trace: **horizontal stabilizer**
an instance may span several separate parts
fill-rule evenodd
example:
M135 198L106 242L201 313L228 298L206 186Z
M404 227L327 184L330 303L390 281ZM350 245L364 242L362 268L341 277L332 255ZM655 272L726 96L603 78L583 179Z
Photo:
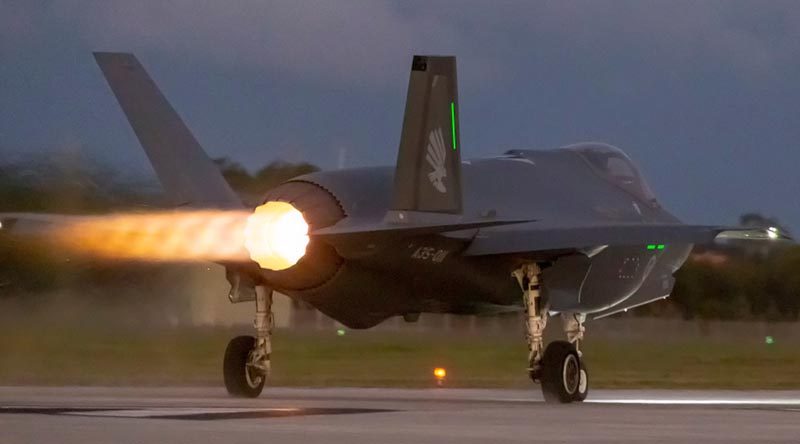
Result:
M149 159L163 187L174 204L180 206L218 208L241 208L243 204L224 179L216 165L211 161L193 135L141 65L134 55L125 53L99 53L94 53L96 60Z

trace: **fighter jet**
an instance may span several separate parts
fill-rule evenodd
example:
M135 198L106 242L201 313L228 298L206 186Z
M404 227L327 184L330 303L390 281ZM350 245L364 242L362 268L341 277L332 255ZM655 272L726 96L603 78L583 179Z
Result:
M527 373L533 381L540 383L546 401L565 403L585 400L590 384L582 346L586 322L669 297L676 273L695 244L730 238L772 241L789 239L775 229L764 230L684 224L662 206L631 159L620 149L600 142L579 143L548 150L513 150L494 157L462 160L455 56L413 56L396 165L319 172L294 178L269 191L257 208L246 208L133 54L96 52L94 56L178 214L192 208L196 224L216 213L246 213L245 224L215 224L217 231L189 241L194 252L222 230L237 231L231 235L232 250L247 251L245 257L220 255L209 258L225 266L231 303L255 302L255 335L232 338L225 351L223 365L226 390L236 397L258 397L270 373L273 291L307 303L350 328L366 329L396 315L413 322L422 313L486 314L517 309L523 312L528 352ZM50 215L0 214L5 231L26 233L48 224L63 225L71 217ZM562 319L564 339L544 345L543 334L551 317ZM78 232L93 231L91 223Z

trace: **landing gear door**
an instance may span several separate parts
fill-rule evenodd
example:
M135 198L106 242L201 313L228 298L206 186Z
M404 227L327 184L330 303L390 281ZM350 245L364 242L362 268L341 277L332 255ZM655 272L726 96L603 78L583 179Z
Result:
M582 287L591 268L591 259L582 253L560 257L552 266L543 270L543 288L551 310L556 311L566 311L578 306L580 302Z
M247 274L237 270L226 267L226 278L231 286L228 296L231 303L246 302L256 300L256 288L255 281Z

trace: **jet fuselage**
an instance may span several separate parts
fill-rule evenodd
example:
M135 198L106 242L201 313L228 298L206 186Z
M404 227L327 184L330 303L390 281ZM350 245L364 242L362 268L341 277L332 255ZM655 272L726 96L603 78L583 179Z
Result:
M474 240L493 231L519 228L522 223L435 235L383 238L337 250L337 267L321 284L306 288L283 288L274 279L276 272L265 272L267 284L309 303L336 319L352 327L369 327L393 315L428 312L481 313L511 309L521 305L519 286L510 273L520 264L533 259L551 265L544 270L544 292L552 310L603 314L668 296L673 284L672 274L683 264L692 246L686 244L613 246L587 245L583 248L473 257L468 254ZM583 144L549 151L511 151L506 156L462 161L463 213L465 217L493 217L509 220L532 221L537 227L639 223L675 223L679 221L656 202L639 172L621 151L602 144ZM300 177L292 181L314 184L335 199L347 224L376 223L385 217L390 206L394 170L390 166L321 172ZM598 170L591 156L594 150L619 163L614 167L621 176L609 176L605 170ZM269 196L281 196L280 187Z

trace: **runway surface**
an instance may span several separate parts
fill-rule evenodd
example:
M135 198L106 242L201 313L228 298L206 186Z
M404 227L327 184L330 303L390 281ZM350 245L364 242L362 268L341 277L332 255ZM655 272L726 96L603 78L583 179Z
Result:
M219 388L80 388L0 387L0 444L56 442L67 444L110 442L119 443L297 443L440 443L559 442L604 443L635 442L679 443L694 442L729 443L800 443L800 392L646 391L593 391L589 403L568 405L543 404L538 390L481 390L435 389L425 390L332 388L314 389L271 388L255 400L231 399Z

